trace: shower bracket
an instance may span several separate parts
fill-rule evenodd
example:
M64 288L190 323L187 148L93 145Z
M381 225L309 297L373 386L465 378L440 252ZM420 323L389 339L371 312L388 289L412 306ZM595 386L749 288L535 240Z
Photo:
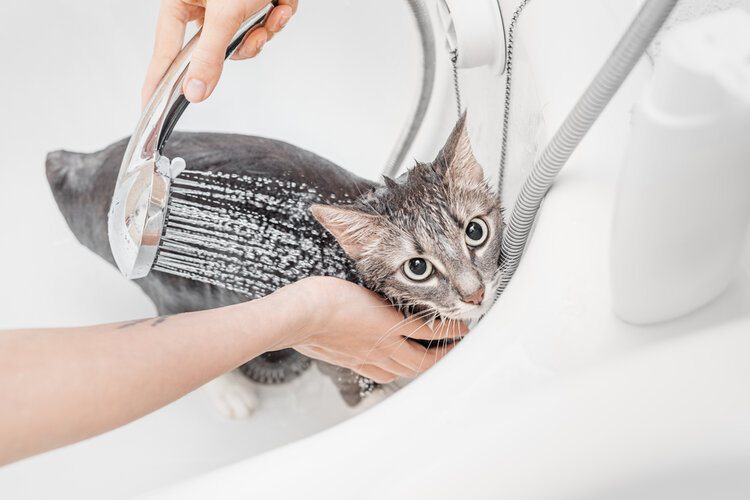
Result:
M457 51L458 57L456 63L458 68L463 69L482 67L488 67L496 73L501 74L505 71L506 55L506 44L505 31L502 14L498 0L438 0L438 13L445 32L447 48L449 52Z

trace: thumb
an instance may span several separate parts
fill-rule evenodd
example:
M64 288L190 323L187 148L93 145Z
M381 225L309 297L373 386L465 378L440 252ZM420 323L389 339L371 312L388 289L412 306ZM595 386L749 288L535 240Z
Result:
M244 2L228 1L224 2L208 2L203 27L198 41L193 53L182 90L187 100L193 103L201 102L210 96L217 84L223 68L226 50L236 32L245 18L246 11Z

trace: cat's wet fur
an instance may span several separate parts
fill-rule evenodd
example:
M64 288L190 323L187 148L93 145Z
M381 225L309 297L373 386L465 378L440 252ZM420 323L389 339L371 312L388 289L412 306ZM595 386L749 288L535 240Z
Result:
M481 168L472 155L463 118L434 162L419 165L394 181L387 179L382 185L359 177L314 154L283 142L263 138L228 134L174 132L164 153L168 157L181 156L191 170L285 179L303 178L327 199L356 199L355 203L347 207L318 206L314 215L336 237L356 264L356 269L367 286L391 298L394 303L420 310L433 309L445 318L474 319L484 313L494 294L502 222L499 201L484 180ZM86 154L58 151L48 154L46 165L48 180L57 203L71 229L81 243L114 265L107 235L107 215L119 168L128 142L124 139L99 152ZM160 316L219 307L254 299L222 288L159 272L153 272L136 282L153 301ZM424 284L405 283L395 260L415 252L432 256L439 268L442 286L436 287L426 294ZM322 213L332 214L346 208L362 220L378 224L377 240L359 241L364 245L357 251ZM460 250L466 218L482 215L491 226L492 237L479 252ZM348 371L327 365L321 370L332 378L348 404L356 405L362 397L359 382ZM479 286L483 286L485 299L480 305L460 301ZM393 252L398 245L407 245L409 249ZM378 246L389 254L378 256Z
M344 206L313 205L312 210L314 215L334 236L356 264L357 269L367 287L387 297L395 304L411 312L433 313L429 317L460 320L476 320L486 313L494 300L499 277L498 273L502 228L502 213L499 198L486 180L481 166L473 155L464 117L459 121L444 147L433 162L417 164L396 179L384 178L384 184L359 197L354 203ZM427 278L417 281L411 279L402 269L411 258L423 258L435 269ZM470 222L478 219L484 221L488 233L485 241L475 247L467 244L465 233Z

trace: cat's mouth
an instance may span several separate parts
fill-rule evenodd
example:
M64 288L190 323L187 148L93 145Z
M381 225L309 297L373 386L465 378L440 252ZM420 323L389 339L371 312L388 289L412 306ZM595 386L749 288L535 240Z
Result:
M461 341L464 337L458 337L454 338L447 338L430 340L424 339L410 338L410 340L415 342L419 344L428 349L439 348L445 348L456 344Z
M444 319L448 319L468 323L472 323L479 320L488 312L492 305L493 301L486 299L480 305L474 305L462 304L447 311L440 316Z

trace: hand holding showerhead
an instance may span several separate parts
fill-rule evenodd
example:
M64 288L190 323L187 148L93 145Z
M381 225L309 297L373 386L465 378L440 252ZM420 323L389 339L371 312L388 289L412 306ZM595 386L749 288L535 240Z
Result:
M112 201L108 220L109 237L113 255L118 266L127 278L143 277L149 272L156 257L164 226L170 195L171 182L185 167L185 162L178 158L171 160L162 155L163 149L177 122L189 103L183 91L186 87L194 54L201 48L206 39L200 31L182 48L170 64L145 108L125 152ZM272 0L262 9L240 23L221 53L224 58L232 56L248 35L265 27L271 13L279 4L279 0Z
M188 101L195 103L205 100L215 88L221 73L226 50L243 21L259 11L268 4L268 0L162 0L158 21L154 50L142 91L142 106L146 105L173 61L181 51L186 27L189 22L195 21L202 26L202 32L196 46L182 89ZM283 28L296 10L298 0L279 0L269 13L265 23L253 30L244 37L232 56L233 60L251 58L259 54L264 44Z

